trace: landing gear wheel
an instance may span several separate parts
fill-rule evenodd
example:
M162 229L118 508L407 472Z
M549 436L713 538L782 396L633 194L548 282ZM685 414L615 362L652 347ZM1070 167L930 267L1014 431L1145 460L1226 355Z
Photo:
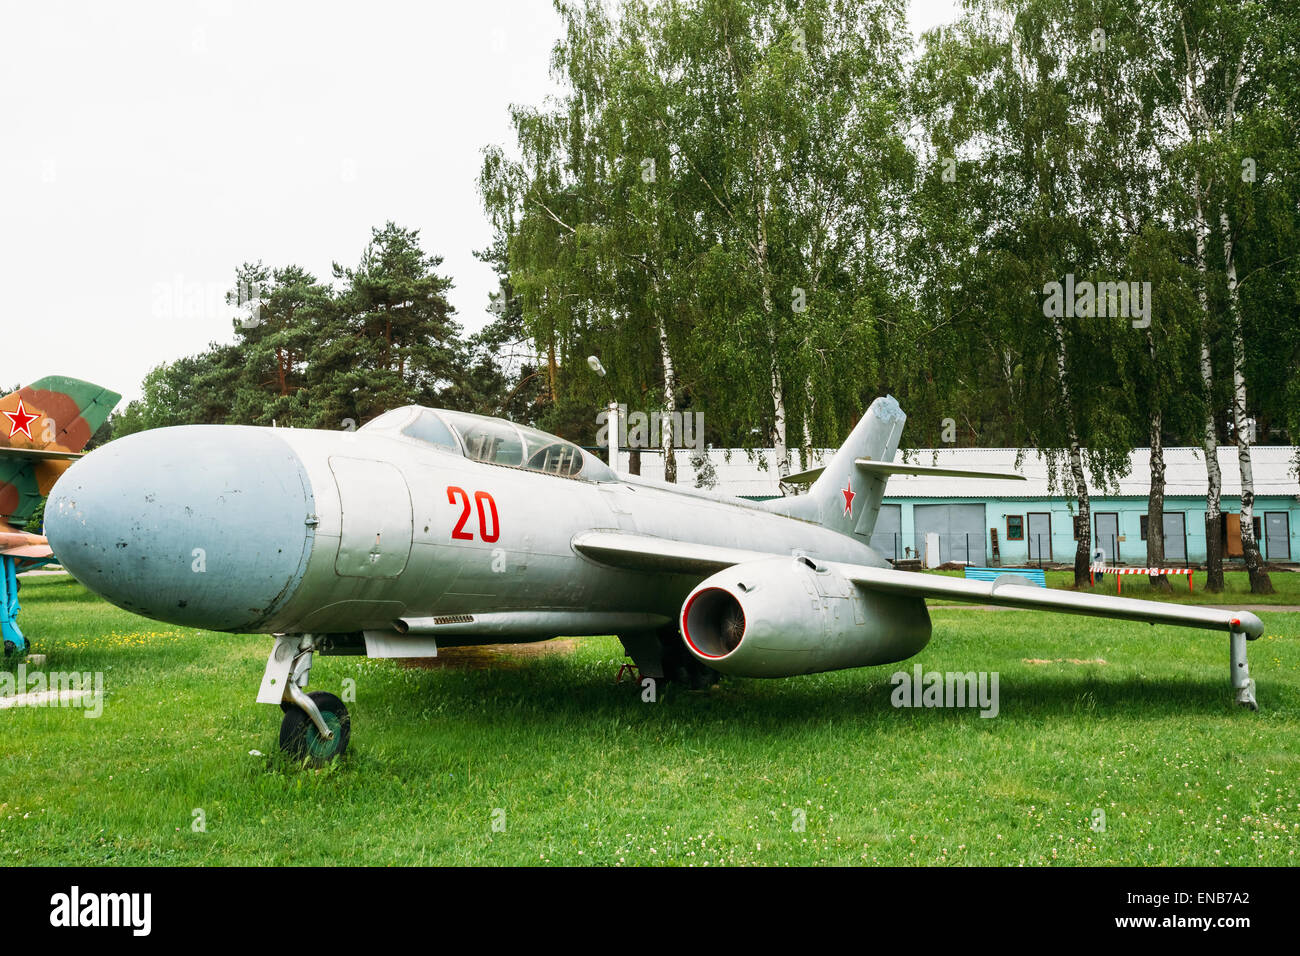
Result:
M297 761L305 760L313 767L323 766L345 752L349 741L350 733L350 718L347 708L338 697L328 692L317 691L307 694L319 710L325 723L333 733L332 739L325 739L306 712L297 706L286 706L280 730L280 748L290 757Z
M3 646L3 656L8 657L14 655L17 651L17 645L13 642L5 640Z
M663 640L663 664L666 680L674 681L692 690L705 690L718 683L721 675L715 670L702 663L689 653L679 636L674 632Z

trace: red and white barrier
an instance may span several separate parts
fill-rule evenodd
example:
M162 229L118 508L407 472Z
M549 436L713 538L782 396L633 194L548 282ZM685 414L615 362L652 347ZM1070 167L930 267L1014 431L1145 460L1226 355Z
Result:
M1089 567L1090 577L1090 584L1096 584L1093 575L1098 574L1114 574L1116 578L1117 594L1121 592L1121 576L1128 574L1150 576L1187 575L1189 584L1189 592L1194 591L1193 578L1193 568L1146 568L1112 567L1104 565L1093 565Z

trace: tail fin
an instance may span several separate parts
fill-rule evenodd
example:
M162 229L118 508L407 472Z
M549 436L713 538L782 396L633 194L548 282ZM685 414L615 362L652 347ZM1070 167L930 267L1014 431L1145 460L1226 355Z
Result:
M71 463L68 459L72 453L81 452L99 427L105 422L121 396L100 386L69 377L53 376L44 378L0 399L0 522L8 521L20 526L26 523L42 498Z
M885 396L874 401L840 448L829 461L806 494L765 503L770 510L816 522L830 529L869 537L875 524L888 476L865 472L854 465L857 458L887 462L893 459L907 417L893 396Z

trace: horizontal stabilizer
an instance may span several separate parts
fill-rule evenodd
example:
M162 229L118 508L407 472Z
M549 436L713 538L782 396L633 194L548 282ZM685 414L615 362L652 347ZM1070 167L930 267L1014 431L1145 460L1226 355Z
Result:
M857 468L872 474L887 476L895 474L925 476L977 478L1021 481L1027 480L1025 476L1010 472L981 471L912 464L901 462L884 462L863 458L859 458L854 460Z
M825 471L825 467L818 467L786 476L786 477L780 480L782 484L811 484Z

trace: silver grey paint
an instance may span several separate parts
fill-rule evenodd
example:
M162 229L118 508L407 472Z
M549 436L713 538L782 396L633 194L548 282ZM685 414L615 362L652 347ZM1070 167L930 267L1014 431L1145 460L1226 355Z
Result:
M877 399L806 495L758 503L637 479L588 481L480 462L381 427L351 432L211 426L160 429L115 441L75 464L54 489L47 512L47 533L60 559L85 585L118 605L159 620L218 630L297 634L363 633L390 654L403 634L456 644L647 629L678 620L685 600L698 587L731 588L738 574L762 585L738 599L746 608L746 639L728 660L701 656L718 669L764 677L899 660L923 647L931 631L923 598L957 596L1001 604L1243 632L1253 638L1263 627L1253 615L898 572L868 546L888 471L859 468L858 459L892 460L906 418L893 398ZM473 514L467 524L474 540L451 538L463 507L448 499L450 487L493 495L499 539L485 542ZM197 571L196 548L207 558Z

